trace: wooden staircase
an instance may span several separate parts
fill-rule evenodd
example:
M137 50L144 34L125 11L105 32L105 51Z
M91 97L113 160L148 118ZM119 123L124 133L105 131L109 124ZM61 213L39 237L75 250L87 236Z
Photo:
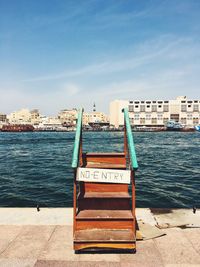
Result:
M72 167L74 168L74 251L89 251L112 250L127 250L134 251L136 248L136 234L135 205L135 193L134 168L131 168L131 161L127 135L127 128L125 128L125 139L124 153L82 153L82 123L80 122L82 117L82 111L80 111L77 125L76 140L79 140L79 144L75 147L73 157ZM124 183L91 182L83 181L78 180L77 168L81 168L80 167L86 170L95 169L97 173L101 170L113 170L113 174L117 170L125 171L125 170L130 168L131 182L131 196L129 193L129 185ZM75 155L78 155L75 161ZM135 154L133 159L136 160Z

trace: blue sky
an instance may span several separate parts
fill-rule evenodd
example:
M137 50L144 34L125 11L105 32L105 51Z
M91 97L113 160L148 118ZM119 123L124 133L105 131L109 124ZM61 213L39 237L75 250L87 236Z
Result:
M39 108L43 114L54 115L61 109L83 106L86 111L91 111L94 101L98 110L108 113L110 100L119 99L172 99L179 95L186 95L190 98L200 98L200 0L154 0L150 1L126 0L72 0L0 0L0 112L8 113L21 108Z

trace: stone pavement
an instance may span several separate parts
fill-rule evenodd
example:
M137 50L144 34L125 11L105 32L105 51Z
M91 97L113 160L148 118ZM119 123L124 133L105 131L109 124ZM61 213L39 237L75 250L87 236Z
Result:
M45 225L40 218L38 223L34 219L31 226L30 219L26 225L21 221L16 222L16 218L10 219L8 223L3 222L2 215L6 210L0 209L0 266L5 267L55 267L69 267L80 266L87 267L105 267L128 267L135 266L141 267L150 266L148 267L158 266L175 267L200 266L200 228L188 228L182 229L177 227L164 229L166 235L153 239L145 240L137 242L137 250L136 254L120 254L116 253L104 254L74 254L72 246L72 230L71 219L67 220L62 224L64 218L49 219L49 225L46 218L44 219ZM71 209L61 209L63 213L62 217L71 214ZM29 214L29 209L18 209L15 214L21 210L21 214L25 214L24 210ZM57 209L51 209L51 213L60 214ZM14 211L11 208L7 213ZM55 225L51 224L53 219ZM58 223L60 219L61 224ZM45 215L39 215L40 217Z

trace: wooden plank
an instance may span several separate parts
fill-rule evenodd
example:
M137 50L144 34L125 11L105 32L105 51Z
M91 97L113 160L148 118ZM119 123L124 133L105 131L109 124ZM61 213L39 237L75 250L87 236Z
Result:
M131 202L129 198L117 198L119 199L113 198L80 198L82 199L78 199L78 204L79 210L95 210L93 209L100 210L107 210L105 209L114 210L130 210L131 208Z
M83 210L77 213L79 214L76 215L76 219L80 220L85 219L110 219L108 220L117 219L133 219L133 216L131 211L129 210Z
M105 157L103 156L107 157L109 156L114 157L124 157L124 153L122 152L123 153L119 152L121 153L113 152L101 153L103 152L97 153L92 152L88 152L83 154L86 155L88 157L97 157L95 156L100 157L98 156Z
M136 215L135 214L135 205L136 207L135 198L135 183L134 170L131 170L131 180L132 196L132 212L134 219ZM133 224L133 229L136 234L136 221L134 221Z
M85 192L128 192L128 185L126 184L117 184L101 183L84 183L83 186L84 187L83 190Z
M117 164L126 164L125 157L124 153L91 153L85 153L84 152L83 157L85 164L89 164L87 163L90 162L105 163L112 164L110 163Z
M90 220L84 219L86 220L76 220L76 230L93 229L133 229L133 219L117 219L113 220L101 219L96 219Z
M136 244L134 243L105 243L101 242L103 243L74 243L74 250L86 250L90 251L99 250L118 250L135 250L136 248Z
M76 228L76 221L77 205L77 196L76 181L76 170L74 170L73 185L73 233L75 232Z
M77 197L80 199L85 198L83 199L88 198L95 198L93 199L100 198L115 198L113 199L118 198L116 199L121 198L126 198L130 199L131 197L129 193L127 192L85 192L84 195L81 195L81 194Z
M74 241L77 242L82 242L86 243L91 242L135 242L135 235L133 231L131 230L122 230L98 229L90 229L88 230L80 230L75 232L74 237Z
M130 170L117 170L103 169L83 168L77 168L77 173L76 177L77 181L91 182L106 183L125 184L129 184L130 182L130 178L131 174Z
M88 168L92 168L107 169L120 169L124 170L126 169L126 165L124 164L109 163L93 162L87 162L86 166L85 164L84 167Z
M99 158L91 158L84 160L85 163L84 167L85 166L89 164L93 164L91 163L96 164L94 163L99 164L104 164L102 163L110 165L114 164L115 165L123 166L125 165L126 167L126 163L125 158L120 158L122 159L116 158L103 158L105 159Z

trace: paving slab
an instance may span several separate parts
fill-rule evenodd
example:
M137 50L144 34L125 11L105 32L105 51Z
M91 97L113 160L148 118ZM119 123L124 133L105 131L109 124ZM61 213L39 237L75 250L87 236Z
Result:
M6 226L1 226L0 229L0 255L9 245L19 234L22 228L21 226L8 226L4 225Z
M0 266L3 267L34 267L35 263L36 263L37 259L0 259Z
M22 228L22 226L18 226L6 225L1 225L0 228L0 237L1 241L3 239L12 240L21 232Z
M165 264L200 264L200 257L189 241L185 236L182 229L176 228L174 228L170 229L165 229L166 235L159 238L153 240L153 241L156 245L157 249L158 249Z
M46 240L46 241L50 238L56 227L56 226L49 225L43 226L45 225L40 226L42 225L34 226L36 225L25 225L27 226L23 226L19 236L17 240L22 240L26 239L35 240Z
M70 226L57 226L54 231L51 237L45 247L41 252L38 258L40 260L47 261L51 260L70 261L79 261L79 255L74 253L73 246L73 239L72 232L73 234L72 227Z
M134 266L147 266L151 267L156 266L160 266L160 267L164 266L161 256L155 244L152 240L147 240L145 241L141 241L137 242L137 250L135 254L121 254L120 256L121 266L123 267L127 267L132 265L130 264L134 264Z
M80 254L80 259L79 257L80 262L84 261L91 262L120 262L120 254L115 253L105 254L104 253L100 254L96 253L95 254L91 254L87 253L89 254Z
M67 261L51 260L38 260L34 266L35 267L79 267L80 265L79 266L78 262Z
M169 264L165 265L165 267L200 267L200 265L198 264Z
M187 238L190 242L195 250L196 250L199 255L200 255L200 228L186 228L188 229L183 229L183 232L182 232Z
M7 258L28 259L33 258L33 259L37 258L41 251L44 247L48 241L55 227L51 226L25 226L20 233L10 244L7 248L1 255L2 258Z
M54 261L56 260L48 261L44 261L38 260L34 267L120 267L120 263L104 262L89 262L91 261L85 262L80 262L62 261Z

